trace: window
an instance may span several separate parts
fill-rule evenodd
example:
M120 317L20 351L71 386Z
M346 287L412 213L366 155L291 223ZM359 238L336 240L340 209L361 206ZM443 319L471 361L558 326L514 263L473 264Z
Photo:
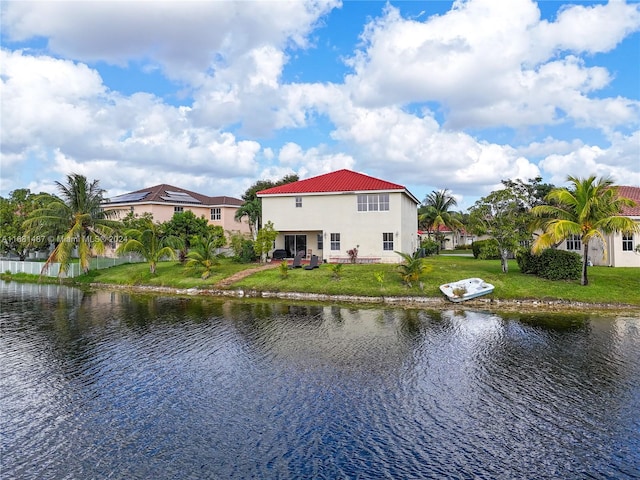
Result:
M393 251L394 249L393 233L389 232L390 233L384 233L382 234L383 238L383 250L388 251Z
M323 236L322 234L318 234L317 237L317 249L319 250L323 250Z
M331 247L330 247L332 251L339 251L340 249L340 233L331 233Z
M633 243L633 235L631 234L623 234L622 237L622 250L625 251L632 251L634 250Z
M295 198L295 207L297 208L301 208L302 206L302 197L298 196L296 197Z
M357 199L357 211L389 211L389 194L358 194Z
M211 208L211 220L221 220L221 208Z
M182 213L184 211L184 207L180 206L174 206L174 213Z
M582 249L581 240L579 235L570 235L567 239L566 249L568 250L579 251Z

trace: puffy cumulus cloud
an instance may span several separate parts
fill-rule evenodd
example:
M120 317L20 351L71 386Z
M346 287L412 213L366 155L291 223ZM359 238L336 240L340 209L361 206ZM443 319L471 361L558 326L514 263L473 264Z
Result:
M307 35L314 27L318 19L340 4L335 0L310 0L298 2L260 2L190 1L83 2L75 1L35 2L7 2L3 7L2 24L5 35L12 40L26 40L37 37L47 37L49 51L86 62L101 61L125 66L131 60L160 66L169 77L194 83L216 62L233 63L235 58L265 45L307 47Z
M356 162L351 156L340 152L336 153L327 151L326 147L314 147L304 151L299 145L289 142L281 148L278 155L279 163L288 167L300 176L300 178L306 178L322 174L341 169L353 169Z
M44 56L29 56L19 52L9 53L2 51L3 72L1 85L3 126L0 137L3 162L3 176L19 174L17 166L30 161L29 168L38 163L40 172L50 171L67 174L71 171L93 172L123 183L122 188L132 191L149 182L151 178L163 176L160 183L186 175L191 178L191 183L201 175L219 179L253 176L258 169L257 161L261 148L259 143L251 140L239 140L231 133L216 129L193 126L189 108L169 106L152 94L142 93L126 96L105 89L98 74L85 65Z
M478 192L499 184L502 179L513 178L529 179L540 174L537 167L511 147L479 141L466 133L442 129L426 110L422 117L408 113L397 107L387 107L375 109L358 107L342 99L335 102L328 111L337 127L332 133L333 138L350 146L352 156L358 159L358 167L373 169L385 178L393 178L406 184L434 185L438 188L448 188L458 194Z
M638 157L638 147L640 143L640 130L626 136L617 133L612 137L610 146L606 148L594 145L583 145L572 151L562 154L551 154L545 157L539 164L540 168L550 177L549 181L557 185L563 185L568 175L583 177L594 175L601 177L612 177L615 183L622 185L640 185L640 161Z
M492 0L470 0L456 3L445 15L430 17L423 22L402 18L397 8L387 7L383 16L369 23L362 36L364 46L348 61L355 72L344 81L359 105L371 107L429 101L440 102L445 108L448 128L505 126L517 128L522 126L548 124L571 118L583 125L608 129L638 119L638 103L624 99L594 99L588 96L610 84L611 76L603 67L586 67L583 60L575 56L580 53L596 53L610 50L628 35L640 29L640 6L617 1L604 5L569 7L561 11L555 22L541 21L537 5L530 0L513 0L507 8Z
M248 134L261 135L273 129L280 96L280 77L286 58L283 52L271 46L262 46L236 58L232 64L217 68L211 76L204 79L198 91L194 92L194 100L191 114L194 122L199 125L217 128L240 122Z
M0 110L2 118L2 128L0 132L3 153L15 152L41 144L63 143L72 137L85 134L97 125L95 114L100 104L106 101L106 90L99 75L85 65L44 56L37 57L26 55L21 51L9 52L3 49L0 53L0 63L3 67L3 72L0 78Z

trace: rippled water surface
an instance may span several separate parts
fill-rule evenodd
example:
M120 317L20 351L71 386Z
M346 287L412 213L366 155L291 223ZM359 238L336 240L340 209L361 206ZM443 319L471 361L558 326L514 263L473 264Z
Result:
M478 312L377 309L195 298L175 298L107 292L86 293L62 287L6 283L1 286L0 339L1 478L25 479L116 479L338 478L623 479L640 478L640 320L636 318L597 318L587 314L568 316L498 315Z

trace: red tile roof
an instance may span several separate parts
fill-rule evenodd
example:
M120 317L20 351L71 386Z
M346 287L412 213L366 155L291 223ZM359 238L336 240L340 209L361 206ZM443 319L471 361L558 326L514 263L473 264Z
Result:
M630 186L618 186L618 194L620 197L624 197L632 199L636 203L636 207L631 207L625 206L622 210L622 214L628 216L640 216L640 187Z
M404 186L379 179L370 176L345 169L340 170L291 183L267 189L257 192L258 195L292 194L303 193L319 193L342 192L367 191L387 191L391 190L408 192Z
M147 203L151 202L171 204L179 203L201 205L205 206L220 205L241 206L244 202L237 198L225 196L218 196L212 197L178 187L166 184L161 184L131 192L108 199L106 203ZM147 193L144 197L135 194L142 194ZM183 194L182 197L174 194Z

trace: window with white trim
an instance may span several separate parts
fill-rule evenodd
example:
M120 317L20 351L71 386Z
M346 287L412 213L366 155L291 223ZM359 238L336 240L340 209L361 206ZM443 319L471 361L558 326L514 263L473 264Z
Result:
M330 235L331 243L330 247L332 251L339 251L340 249L340 233L331 233Z
M634 249L633 234L623 234L622 237L622 250L625 251L633 251Z
M383 238L383 250L388 251L393 251L394 249L394 237L392 232L386 232L382 234Z
M581 251L582 249L581 239L580 235L574 235L576 234L568 236L567 238L566 245L566 249L572 251Z
M317 250L323 250L323 236L322 234L318 234L317 237Z
M295 207L297 208L301 208L302 206L302 197L300 196L296 196L295 199Z
M211 208L211 220L221 220L221 208Z
M370 211L389 211L389 194L385 193L380 194L357 194L357 211L361 212Z
M174 213L180 213L184 212L184 207L180 206L174 206Z

